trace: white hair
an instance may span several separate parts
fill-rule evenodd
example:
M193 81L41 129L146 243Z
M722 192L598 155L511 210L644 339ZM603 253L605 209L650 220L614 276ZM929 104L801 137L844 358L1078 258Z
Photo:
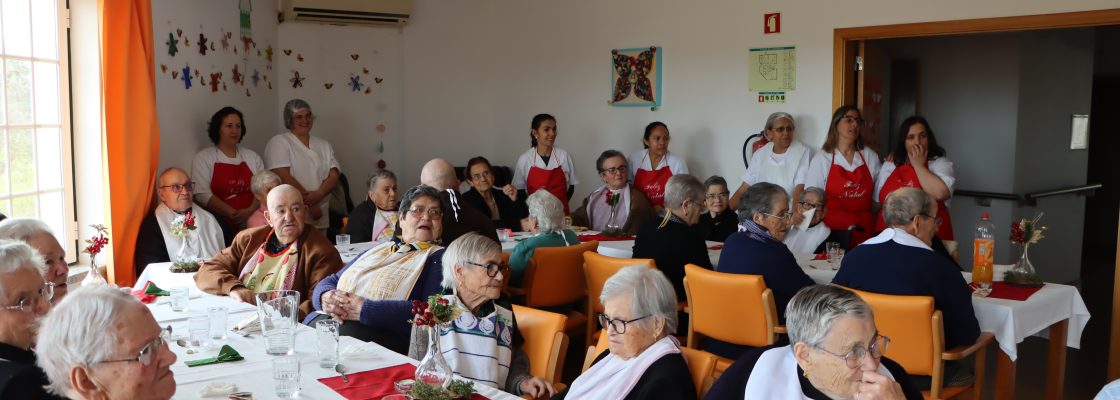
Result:
M868 304L852 291L840 287L829 285L812 285L802 289L795 294L789 302L786 311L786 322L790 344L802 342L811 346L819 345L829 333L835 320L843 316L848 316L863 320L873 318L872 310Z
M457 279L454 274L454 266L469 262L479 262L482 257L491 254L502 254L501 246L493 240L475 232L469 232L454 240L445 250L442 257L442 276L441 286L446 289L453 289L458 283Z
M560 200L546 190L537 190L526 199L526 204L529 212L529 216L536 219L538 229L542 232L557 232L563 229L563 206Z
M274 187L282 184L281 178L275 173L271 171L266 170L255 173L251 179L250 188L253 194L257 194L267 198L267 193L262 193L263 189L268 186L272 186Z
M70 373L75 366L91 366L108 359L117 352L120 343L115 325L126 309L140 304L136 299L112 285L82 287L63 298L42 321L37 342L37 364L45 373L50 381L48 389L53 394L67 396L71 390Z
M37 235L42 234L54 235L48 225L39 219L31 218L10 218L0 222L0 239L6 239L26 241Z
M643 316L648 315L652 317L661 316L664 320L664 325L661 334L665 336L675 334L677 327L677 296L675 290L670 282L660 270L650 268L643 265L622 268L605 282L600 295L600 302L605 303L610 299L622 296L628 293L632 294L631 303L633 316ZM647 323L655 319L647 318L637 323Z
M676 209L681 207L686 199L698 204L703 204L704 197L706 193L706 187L696 177L686 174L676 174L669 178L665 186L664 205L668 208Z
M45 267L43 259L38 251L24 242L19 240L14 240L2 239L0 242L0 277L5 275L23 270L29 270L41 275ZM4 298L4 287L0 284L0 298Z
M889 226L904 226L910 223L915 216L927 212L931 207L933 202L931 197L921 189L910 187L905 187L896 190L890 193L885 200L882 209L885 223Z

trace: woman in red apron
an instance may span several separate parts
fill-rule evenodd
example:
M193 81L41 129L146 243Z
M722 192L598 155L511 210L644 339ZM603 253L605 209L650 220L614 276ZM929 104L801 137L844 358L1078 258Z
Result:
M645 149L633 154L627 162L635 169L632 178L633 185L644 193L654 207L655 211L659 211L663 205L665 185L670 177L676 174L685 174L690 173L684 161L668 151L670 136L667 126L660 121L650 123L645 129L643 143Z
M828 157L829 164L824 187L827 196L825 222L831 230L846 230L853 226L859 226L852 233L849 248L854 247L868 238L874 233L874 215L872 211L872 197L875 183L868 158L873 156L877 165L877 155L870 152L866 156L860 137L860 129L863 122L859 110L851 106L842 106L834 114L828 135L823 146L821 156ZM837 163L837 156L842 157L850 165L856 165L857 159L860 164L851 171Z
M568 201L578 181L575 176L574 166L568 153L562 149L555 147L555 142L558 132L555 118L547 114L538 114L532 120L530 136L532 148L521 155L518 161L513 180L514 186L526 192L521 195L527 196L538 190L544 189L561 200L564 208L565 215L569 214Z
M943 240L954 240L951 219L947 208L944 202L951 197L951 186L955 179L952 162L945 157L945 150L937 144L935 137L925 118L918 116L912 116L903 121L899 130L896 146L879 174L880 188L877 192L878 201L882 204L890 193L899 188L908 186L922 189L938 202L938 211L937 216L942 221L936 236ZM887 228L881 212L877 219L876 232Z
M195 195L196 201L217 215L225 218L227 224L234 229L244 226L248 218L260 207L251 190L251 181L255 171L264 169L262 158L254 152L238 145L246 133L241 112L231 107L224 107L212 116L208 129L208 136L216 146L202 150L196 154L192 170L197 189Z

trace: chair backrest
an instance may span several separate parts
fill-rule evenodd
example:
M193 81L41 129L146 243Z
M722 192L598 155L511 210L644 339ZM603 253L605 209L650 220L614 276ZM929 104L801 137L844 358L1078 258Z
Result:
M682 355L686 360L692 379L697 391L698 398L704 398L708 390L715 380L714 371L718 357L711 353L702 350L685 347L681 347Z
M559 383L567 350L568 338L564 331L567 316L560 314L517 305L513 305L513 311L521 334L525 340L521 348L530 359L530 373L554 384Z
M607 350L608 342L608 334L605 329L599 331L598 340L594 346L589 346L587 354L581 371L586 371L597 357L605 351Z
M599 298L605 282L618 271L624 267L638 265L645 265L650 268L655 268L655 262L651 259L619 258L605 256L592 251L586 251L584 255L584 270L587 290L588 312L588 318L587 337L592 337L597 325L596 313L604 312L603 306Z
M849 289L856 293L872 308L877 328L881 335L889 337L891 342L885 355L902 366L911 375L933 375L935 365L939 365L938 359L943 350L943 331L940 323L940 311L935 310L933 297L927 296L911 296L889 295Z
M773 344L777 339L774 328L778 323L776 308L771 292L760 275L735 274L712 271L689 263L685 268L684 286L689 305L689 334L687 343L688 347L696 347L699 340L698 334L729 343L756 347Z
M533 263L526 270L524 279L525 299L525 306L532 307L544 307L562 305L576 302L586 297L586 283L583 271L583 252L588 251L595 251L598 247L598 241L591 241L571 246L561 247L540 247L535 249L532 259Z

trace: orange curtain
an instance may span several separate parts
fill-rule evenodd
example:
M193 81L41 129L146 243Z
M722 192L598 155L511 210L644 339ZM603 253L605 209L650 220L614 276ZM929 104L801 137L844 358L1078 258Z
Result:
M159 132L157 119L152 30L152 13L150 0L99 0L101 55L103 129L108 180L110 223L114 259L109 268L110 281L122 286L130 285L135 281L134 260L136 241L142 219L153 197L155 177L159 154Z

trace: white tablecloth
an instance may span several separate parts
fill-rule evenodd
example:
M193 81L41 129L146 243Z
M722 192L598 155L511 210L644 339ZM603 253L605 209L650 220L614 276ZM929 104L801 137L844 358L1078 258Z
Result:
M193 278L196 273L173 273L168 270L172 264L171 262L164 262L162 263L154 263L147 265L138 278L134 287L138 288L142 288L147 282L151 281L160 288L167 290L176 287L188 287L193 290L197 290Z
M359 243L352 243L346 246L335 246L339 252L344 265L348 264L355 259L359 255L365 251L376 246L376 245L381 243L374 242L363 242Z
M597 250L599 254L617 258L631 258L633 253L634 240L622 240L618 241L601 241ZM514 249L518 243L516 239L526 238L533 235L520 232L514 234L512 240L503 240L501 243L503 251L508 252ZM717 264L721 250L708 250L709 257L713 266ZM706 246L710 247L723 244L719 242L708 241ZM584 234L593 233L592 232L584 232Z

